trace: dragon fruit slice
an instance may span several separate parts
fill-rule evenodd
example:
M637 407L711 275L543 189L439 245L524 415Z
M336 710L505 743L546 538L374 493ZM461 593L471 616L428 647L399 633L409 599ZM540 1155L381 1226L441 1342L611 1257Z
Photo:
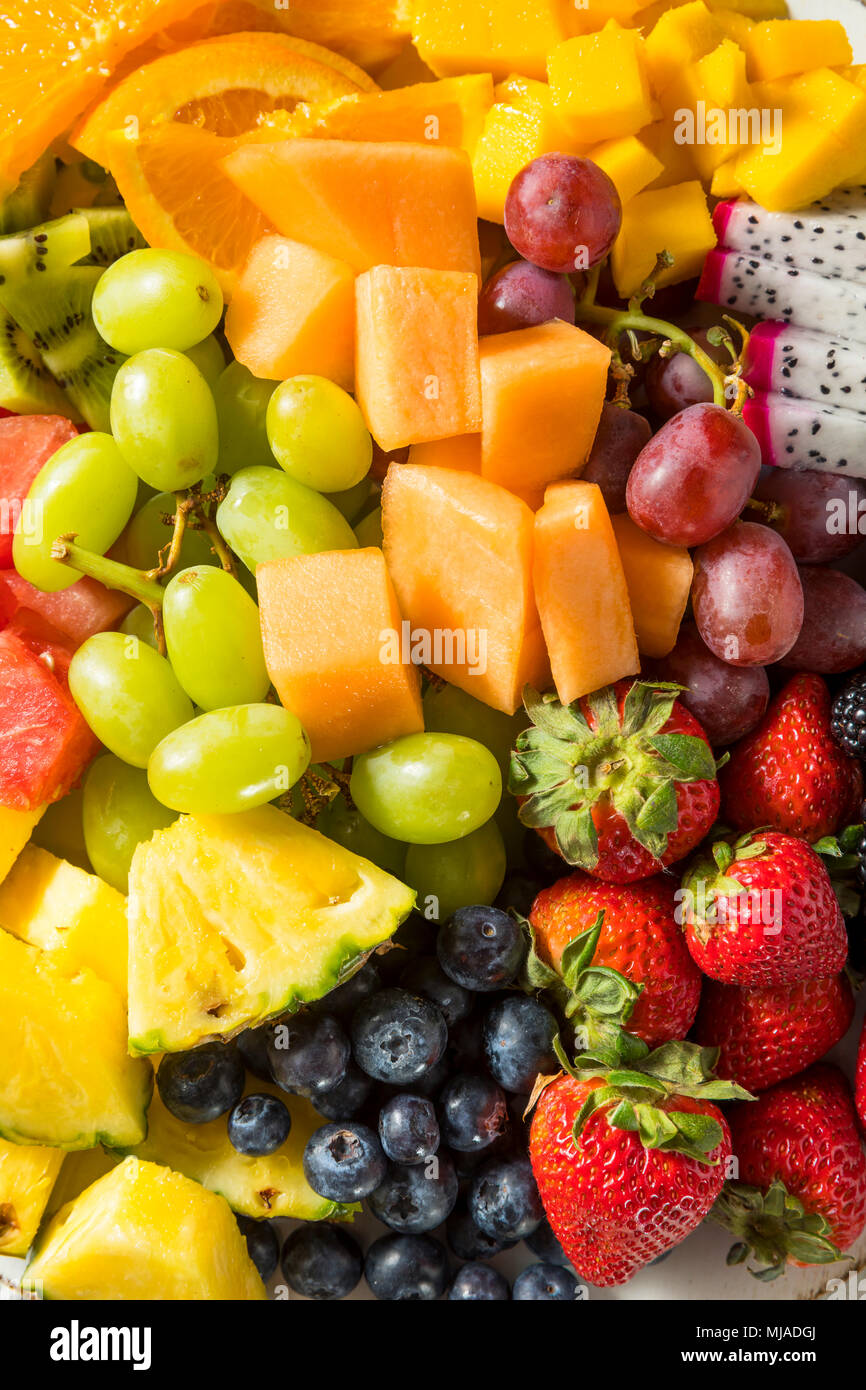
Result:
M696 294L697 299L758 318L779 320L832 333L844 339L866 344L866 285L839 278L834 278L756 258L738 251L714 250L708 255Z
M866 414L866 349L816 331L778 322L760 322L752 331L746 354L744 375L747 382L757 391L811 399L822 405L837 406Z
M866 416L844 408L827 406L775 393L758 392L744 405L743 418L758 440L764 464L796 469L806 469L848 474L855 477L866 477Z
M754 202L731 200L718 203L712 215L719 246L786 267L794 267L832 278L866 283L866 195L862 188L833 195L796 213L769 212Z

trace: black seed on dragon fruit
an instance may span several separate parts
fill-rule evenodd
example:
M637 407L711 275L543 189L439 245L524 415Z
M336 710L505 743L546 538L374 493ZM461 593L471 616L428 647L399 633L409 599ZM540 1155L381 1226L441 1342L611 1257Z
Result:
M850 473L853 477L866 477L866 415L839 407L827 407L813 401L797 399L777 393L756 392L743 408L743 419L758 439L764 464L788 468Z
M859 283L786 266L736 251L722 249L709 252L696 293L697 300L719 305L727 310L764 319L775 319L826 332L860 343L866 343L866 283Z
M748 200L729 200L718 203L712 215L719 247L789 267L794 267L830 277L866 283L866 201L861 190L843 190L797 213L769 211Z
M753 329L746 352L744 378L755 390L814 400L825 406L839 406L866 414L866 349L819 332L777 322L761 322Z

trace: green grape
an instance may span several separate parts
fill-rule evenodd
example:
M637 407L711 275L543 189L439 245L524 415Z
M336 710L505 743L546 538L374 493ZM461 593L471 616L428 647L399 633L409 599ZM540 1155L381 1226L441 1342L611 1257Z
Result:
M126 616L121 623L119 630L125 634L136 638L157 650L157 640L153 615L150 609L145 604L137 604Z
M451 734L419 733L402 737L355 758L350 786L351 796L360 811L380 833L411 844L439 844L465 837L489 820L498 807L502 792L502 777L494 756L476 740Z
M373 827L356 808L350 808L343 796L338 796L318 817L316 828L323 834L345 848L369 860L385 871L399 878L402 874L406 851L405 845L384 835Z
M179 682L191 699L205 711L233 705L253 704L264 700L270 685L264 658L258 607L231 574L212 565L182 570L172 578L166 589L163 610L163 618L168 655Z
M98 331L109 345L124 354L132 355L148 349L167 348L184 351L201 343L218 326L223 310L222 291L211 267L201 259L182 252L146 248L133 251L117 260L105 270L97 283L93 296L92 315Z
M214 335L210 335L201 342L190 348L184 350L184 355L188 357L202 374L212 391L223 372L226 365L223 349L219 341Z
M266 426L267 408L278 383L257 378L240 362L232 362L223 371L214 387L219 429L219 472L234 475L239 469L254 466L276 467L276 463L269 444Z
M327 378L310 375L293 377L277 386L267 409L267 431L272 451L279 464L295 481L324 493L342 492L353 487L370 471L373 454L372 440L358 405L348 393Z
M16 526L13 544L13 564L20 575L45 593L67 589L81 577L77 571L50 558L52 543L62 535L75 535L78 545L102 555L114 544L132 514L137 492L137 479L110 435L91 431L67 442L44 464L32 485Z
M111 429L121 453L135 473L158 490L174 492L186 489L218 469L218 431L216 407L211 390L198 368L181 352L151 348L128 359L118 371L112 391L110 411Z
M110 753L97 759L87 772L83 790L83 832L89 858L95 872L118 891L127 894L129 868L137 845L150 840L155 831L166 827L174 821L176 815L157 801L149 789L146 772L132 767Z
M271 704L247 704L207 712L166 736L154 751L148 765L148 781L153 794L165 805L182 812L229 814L244 811L263 804L288 791L306 771L310 761L310 743L298 719L283 707Z
M336 492L328 495L328 500L337 508L350 524L354 523L361 514L370 497L371 485L370 480L366 477L353 487L341 492Z
M32 842L56 856L87 871L91 870L85 839L83 823L83 789L76 788L48 806L32 832Z
M381 507L377 507L356 524L354 528L358 545L363 548L381 548L383 543L382 514Z
M349 524L334 505L320 494L298 483L277 469L264 467L242 469L232 479L227 496L219 506L216 517L218 529L228 544L253 574L259 564L267 561L330 550L357 548L357 540Z
M151 497L137 510L122 534L112 552L113 557L137 569L146 571L158 567L160 551L171 543L172 527L163 521L164 516L173 516L176 509L175 496L169 492L161 492ZM214 563L214 554L209 538L204 531L187 526L184 532L179 561L185 566Z
M444 922L460 907L492 904L502 886L506 871L506 850L495 820L491 820L464 838L446 843L432 845L414 844L408 847L402 880L418 894L417 909L428 919Z
M512 751L519 733L529 726L529 718L522 709L512 716L493 709L455 686L447 684L438 689L431 685L423 696L424 723L427 731L458 734L479 741L493 754L499 764L504 783L507 781Z
M74 655L69 670L69 688L88 725L109 751L136 767L146 767L152 751L167 734L193 717L192 704L180 685L169 662L156 651L135 637L118 632L103 632L88 638Z

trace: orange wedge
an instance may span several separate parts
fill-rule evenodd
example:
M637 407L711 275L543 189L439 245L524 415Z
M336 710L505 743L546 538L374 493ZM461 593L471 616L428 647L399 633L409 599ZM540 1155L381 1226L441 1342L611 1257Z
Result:
M192 125L171 123L152 127L135 142L116 132L108 137L108 163L132 219L151 246L186 251L206 259L213 265L227 298L231 296L237 278L257 240L270 229L262 214L221 171L219 161L235 149L241 141L222 137Z
M11 186L95 99L125 55L168 25L184 18L196 8L195 0L75 0L4 0L0 17L3 39L0 49L0 189Z
M219 136L233 137L255 128L259 117L272 111L291 111L299 101L320 103L360 92L369 79L344 60L336 60L350 69L348 73L333 65L330 54L291 36L267 33L249 33L208 40L160 57L127 75L83 120L69 138L74 147L98 163L108 166L107 137L119 130L135 139L153 126L172 121L196 126Z

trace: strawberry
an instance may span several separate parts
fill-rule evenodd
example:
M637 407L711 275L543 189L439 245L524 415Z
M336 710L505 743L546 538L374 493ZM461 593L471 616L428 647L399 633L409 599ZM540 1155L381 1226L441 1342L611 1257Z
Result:
M800 674L793 677L776 696L758 727L733 747L729 763L721 772L722 818L736 830L742 831L766 825L812 841L836 831L855 816L863 791L863 775L859 762L842 750L833 739L830 726L831 700L826 682L818 675Z
M578 871L543 890L536 898L529 917L536 953L545 964L561 974L565 949L590 929L601 912L604 920L590 964L616 971L641 988L628 1017L628 1029L651 1047L686 1036L696 1016L701 989L701 976L688 951L675 915L675 880L660 875L631 885L604 884Z
M537 831L567 863L607 882L628 883L652 876L694 850L714 822L720 801L715 762L703 729L675 697L682 687L638 681L622 681L564 707L554 696L525 691L525 704L533 726L519 735L512 759L510 786L521 802L520 821Z
M726 985L710 980L705 981L693 1037L703 1046L720 1048L717 1075L734 1080L753 1094L797 1074L835 1046L849 1029L855 1009L853 992L845 973L827 977L800 981L791 985L776 985L754 988Z
M678 1043L650 1052L638 1044L622 1062L615 1052L584 1054L570 1071L546 1086L537 1102L530 1133L530 1159L546 1215L569 1260L584 1279L600 1287L625 1283L643 1266L684 1240L708 1214L722 1189L731 1152L728 1124L713 1100L747 1095L732 1084L713 1080L707 1071L708 1056L694 1045Z
M740 1262L752 1255L764 1266L755 1272L767 1280L783 1272L788 1259L805 1264L830 1263L853 1244L866 1225L866 1161L861 1146L856 1114L848 1082L835 1067L822 1063L765 1091L752 1105L735 1107L730 1118L734 1154L738 1162L739 1180L726 1186L712 1217L739 1239L728 1258L730 1263Z
M866 1133L866 1022L865 1020L861 1034L856 1063L855 1084L855 1104L861 1126Z
M712 847L712 856L698 858L683 880L683 903L688 949L703 973L723 983L750 986L787 984L837 974L846 963L848 944L844 920L828 873L819 855L804 840L771 830L747 835L734 843L718 842Z

